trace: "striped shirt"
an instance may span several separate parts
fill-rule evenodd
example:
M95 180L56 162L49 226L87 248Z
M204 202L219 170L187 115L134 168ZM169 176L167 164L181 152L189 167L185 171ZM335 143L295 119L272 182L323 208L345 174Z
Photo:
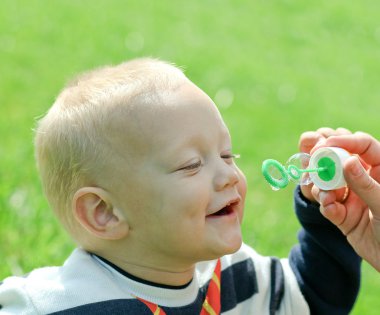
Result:
M308 203L296 190L296 212L303 227L299 235L300 244L293 248L288 259L261 256L244 243L238 252L221 257L221 277L220 286L221 314L296 315L319 314L349 314L358 292L360 277L360 260L348 245L344 236L321 216L316 205ZM156 284L134 277L102 258L77 248L62 266L36 269L25 277L8 277L0 286L0 314L92 314L152 314L152 312L140 299L156 304L167 314L196 315L200 313L217 261L199 262L191 282L185 286L175 287Z

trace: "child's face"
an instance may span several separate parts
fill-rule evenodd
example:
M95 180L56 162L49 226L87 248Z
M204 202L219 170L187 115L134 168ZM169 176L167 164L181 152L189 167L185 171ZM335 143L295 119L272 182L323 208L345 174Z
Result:
M189 81L173 94L163 96L165 104L142 105L141 114L136 114L133 119L134 144L138 147L136 155L129 161L123 187L118 193L130 227L129 239L134 241L140 249L146 263L165 264L173 267L204 260L212 259L236 251L241 245L241 225L246 189L245 177L233 161L231 143L229 132L212 100L202 91Z

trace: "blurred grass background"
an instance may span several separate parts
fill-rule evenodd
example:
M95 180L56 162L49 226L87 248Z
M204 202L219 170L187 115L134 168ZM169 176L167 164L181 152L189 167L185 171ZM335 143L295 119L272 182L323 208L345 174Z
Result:
M272 191L265 182L260 171L262 161L268 157L284 161L296 151L299 135L306 130L313 130L322 126L341 127L369 132L380 139L379 115L380 105L379 73L380 67L380 2L368 0L359 1L237 0L172 1L60 0L43 1L33 0L2 0L0 6L0 279L12 274L22 274L40 266L62 263L73 248L73 244L57 224L42 194L33 156L33 129L36 119L45 113L64 84L76 73L104 64L113 64L139 56L152 56L171 61L185 68L188 76L211 96L219 106L232 134L235 151L243 156L238 162L248 178L249 190L243 227L245 241L265 255L287 256L289 250L296 242L296 234L299 226L292 212L292 187L276 192ZM377 314L380 306L380 275L364 263L362 289L353 314Z

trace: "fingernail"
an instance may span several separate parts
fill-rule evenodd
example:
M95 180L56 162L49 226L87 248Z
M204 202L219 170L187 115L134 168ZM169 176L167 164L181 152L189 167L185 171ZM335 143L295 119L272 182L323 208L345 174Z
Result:
M319 196L318 194L319 199L319 203L322 204L323 204L325 199L326 199L327 195L327 192L323 191L320 191Z
M325 144L326 140L327 139L322 138L324 139L317 140L319 141L315 144L315 147L321 146Z

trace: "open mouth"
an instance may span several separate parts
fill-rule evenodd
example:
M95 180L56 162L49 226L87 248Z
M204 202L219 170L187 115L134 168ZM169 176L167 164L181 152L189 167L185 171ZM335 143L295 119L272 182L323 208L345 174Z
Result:
M219 216L226 215L232 212L232 210L230 206L228 206L223 208L217 212L211 215L215 216Z
M234 208L238 203L239 202L234 202L224 207L218 211L207 216L210 216L208 217L221 216L228 215L234 212Z

